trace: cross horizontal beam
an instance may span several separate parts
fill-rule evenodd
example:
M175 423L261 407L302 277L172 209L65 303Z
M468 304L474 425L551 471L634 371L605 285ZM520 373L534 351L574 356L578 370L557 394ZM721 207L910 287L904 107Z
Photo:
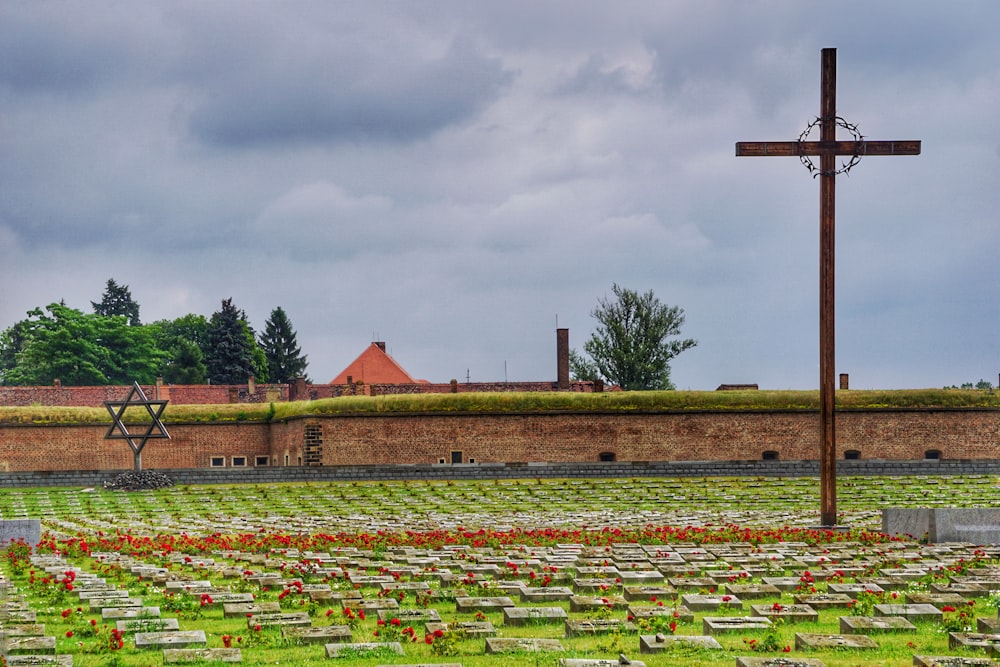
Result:
M782 157L809 155L859 155L863 156L920 155L922 143L918 140L906 140L904 141L859 141L808 142L788 141L766 142L736 142L736 156L784 156Z

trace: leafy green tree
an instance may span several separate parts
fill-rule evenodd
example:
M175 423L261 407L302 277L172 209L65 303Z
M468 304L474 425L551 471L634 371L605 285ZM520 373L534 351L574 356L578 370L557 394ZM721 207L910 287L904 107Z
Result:
M571 355L571 365L577 377L597 371L600 377L627 390L674 389L670 376L670 361L681 352L697 345L694 339L667 339L672 336L679 336L684 319L683 309L675 306L671 307L661 303L651 290L643 294L613 284L614 299L601 298L591 314L600 324L583 347L590 360L576 354L577 363L574 368Z
M107 281L101 302L91 302L95 314L105 316L113 316L117 315L126 317L131 326L140 326L139 312L140 308L138 303L134 301L127 285L118 285L112 277Z
M29 317L15 325L4 338L4 352L13 351L14 365L4 372L4 383L14 385L47 385L57 378L66 385L131 384L134 380L146 384L153 383L164 355L155 344L152 331L142 326L131 327L125 317L88 314L54 302L43 310L39 308L28 312Z
M305 371L307 364L306 355L301 355L301 349L297 342L297 336L285 311L280 307L276 307L271 313L265 324L264 330L260 337L260 345L266 356L270 380L274 382L287 382L297 377L305 377Z
M22 320L0 333L0 385L12 384L8 379L9 372L17 366L17 354L23 350L28 340L28 321Z
M207 377L207 371L203 359L203 354L197 344L185 338L178 338L175 345L170 351L170 358L163 371L163 377L166 382L172 384L205 384Z
M209 382L217 384L241 384L246 382L250 376L257 376L254 364L254 352L255 344L252 332L247 324L244 312L234 306L231 298L222 301L221 309L212 314L207 332L207 350L205 361Z

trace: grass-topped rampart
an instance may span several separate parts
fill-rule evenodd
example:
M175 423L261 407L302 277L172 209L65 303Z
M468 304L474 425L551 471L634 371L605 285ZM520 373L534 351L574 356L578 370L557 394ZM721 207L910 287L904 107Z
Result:
M819 398L818 391L789 391L669 391L593 393L539 392L424 394L367 397L359 396L286 403L200 405L170 404L163 415L166 422L223 422L284 420L310 414L435 413L481 412L486 413L600 411L638 412L679 411L818 410ZM991 391L950 389L917 389L913 390L851 390L836 392L837 409L992 408L1000 409L1000 394ZM106 423L111 420L106 409L59 406L0 407L0 424L72 424ZM139 408L131 408L138 422L143 416Z

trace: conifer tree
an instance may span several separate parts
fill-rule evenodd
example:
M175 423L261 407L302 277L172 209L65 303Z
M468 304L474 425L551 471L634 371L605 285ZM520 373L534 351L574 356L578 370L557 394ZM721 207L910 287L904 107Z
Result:
M307 364L307 356L301 354L301 349L297 342L297 336L285 311L280 307L276 307L271 313L265 324L265 328L260 338L260 344L266 355L269 374L271 382L288 382L297 377L304 377Z
M100 303L91 301L94 313L103 316L123 316L127 318L130 326L136 326L140 325L139 312L139 304L133 300L128 285L118 285L112 277L108 280Z
M234 306L231 298L222 301L221 311L214 312L210 320L207 335L207 353L205 357L205 364L210 382L216 384L242 384L255 374L252 339L248 340L245 313Z

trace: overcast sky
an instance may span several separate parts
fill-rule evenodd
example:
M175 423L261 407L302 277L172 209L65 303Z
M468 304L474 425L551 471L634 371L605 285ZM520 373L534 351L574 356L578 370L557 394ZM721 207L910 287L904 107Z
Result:
M917 388L997 379L1000 371L1000 38L1000 2L970 1L555 1L224 1L62 2L3 0L0 4L0 330L24 318L28 309L61 300L88 313L110 277L130 287L144 322L196 313L209 317L230 296L259 332L276 305L289 314L315 382L328 382L373 340L385 340L390 354L413 375L430 381L555 380L556 327L569 327L571 347L580 348L595 326L591 311L616 283L685 310L684 335L699 342L673 362L673 380L679 389L713 389L721 383L756 383L767 389L818 388L818 183L795 158L735 158L735 141L794 140L819 113L820 49L838 48L838 112L871 140L921 139L921 156L868 157L837 183L837 372L850 374L852 388Z

